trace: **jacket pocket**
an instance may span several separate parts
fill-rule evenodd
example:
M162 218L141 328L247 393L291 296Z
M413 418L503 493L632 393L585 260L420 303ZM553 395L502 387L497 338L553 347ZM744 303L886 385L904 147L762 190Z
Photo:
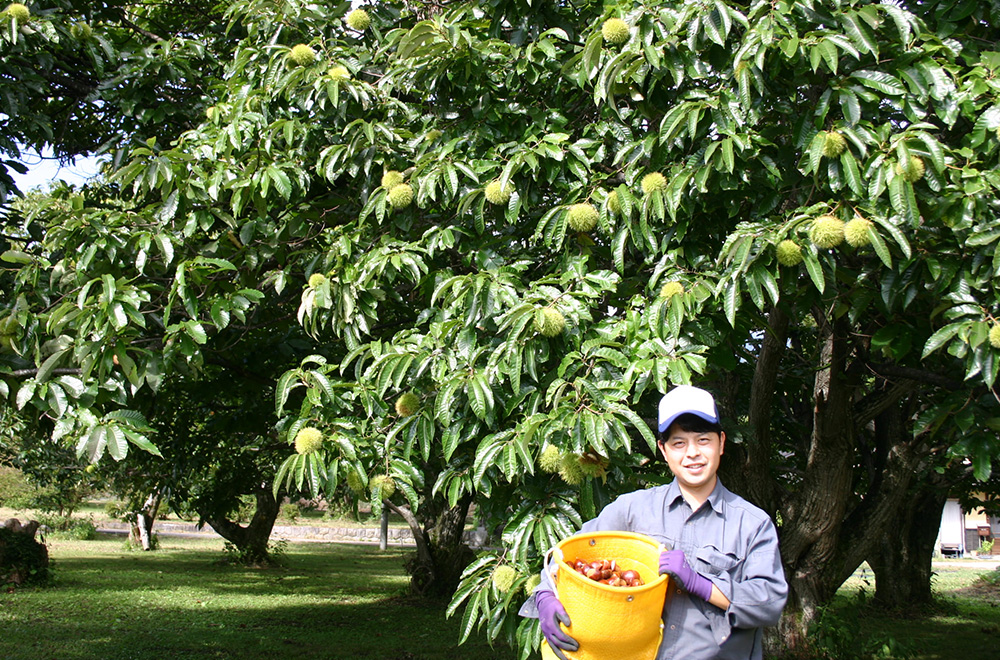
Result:
M697 571L702 574L715 575L729 574L735 569L741 560L734 554L730 553L726 553L713 546L704 546L697 551L696 555Z

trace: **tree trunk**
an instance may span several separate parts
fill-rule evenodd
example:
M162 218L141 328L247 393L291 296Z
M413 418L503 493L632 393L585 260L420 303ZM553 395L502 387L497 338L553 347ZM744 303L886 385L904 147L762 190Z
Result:
M406 564L406 570L411 575L410 589L413 594L425 597L450 597L458 586L462 572L474 557L474 553L463 541L465 523L473 497L466 495L454 507L432 506L429 500L421 510L426 515L424 524L406 507L400 507L387 501L387 505L406 520L414 536L416 553Z
M897 610L930 604L932 600L931 580L934 545L940 526L941 517L947 497L947 489L931 485L923 485L901 510L896 520L884 530L882 542L876 544L868 560L875 574L876 582L875 601L884 607Z
M847 368L848 346L847 333L839 326L843 321L822 327L819 363L827 366L815 374L813 393L813 428L801 486L785 508L781 533L781 551L789 588L789 598L778 629L782 645L791 651L801 653L808 648L807 632L820 607L829 600L853 568L845 574L838 556L840 534L852 488L853 428L847 421L851 419L850 378Z
M271 488L264 484L254 493L256 500L256 507L250 523L244 527L221 516L199 511L204 522L208 523L217 533L236 547L241 562L250 565L267 565L271 563L268 547L269 538L279 511L279 505L272 492Z
M379 546L380 550L386 550L388 545L388 535L389 513L389 509L383 507L382 513L380 519L380 539Z
M778 507L780 492L773 477L770 464L772 452L771 431L771 414L776 396L779 366L786 347L789 322L789 316L777 305L772 310L768 318L768 324L762 342L759 358L755 367L750 396L748 418L753 440L747 443L746 460L742 470L746 476L746 498L760 507L773 517Z
M134 547L140 547L144 552L153 550L152 530L161 501L161 492L157 490L150 494L142 505L134 514L134 520L131 525L130 532L130 541Z

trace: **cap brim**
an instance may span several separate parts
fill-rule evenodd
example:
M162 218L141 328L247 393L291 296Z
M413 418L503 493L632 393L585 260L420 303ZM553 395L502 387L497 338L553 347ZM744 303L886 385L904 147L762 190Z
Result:
M719 419L710 415L705 414L703 411L697 410L682 410L676 412L664 420L659 423L659 432L665 432L673 423L677 418L685 414L692 414L712 424L719 424Z

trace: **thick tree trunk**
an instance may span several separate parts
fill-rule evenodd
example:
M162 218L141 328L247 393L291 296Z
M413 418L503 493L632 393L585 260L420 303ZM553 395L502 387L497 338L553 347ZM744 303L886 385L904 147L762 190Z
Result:
M785 508L781 539L781 550L789 587L789 599L778 629L782 645L793 652L801 652L808 648L807 632L820 607L832 597L836 589L849 574L839 560L839 539L852 487L853 428L851 421L850 376L847 369L848 345L847 334L841 327L822 326L819 363L827 366L815 375L813 394L813 429L803 477L798 490Z
M932 600L931 580L934 545L939 530L941 517L947 497L947 489L930 485L921 487L901 510L893 524L885 528L881 542L876 544L868 560L875 574L876 582L875 600L882 606L898 610L930 604Z
M781 550L790 594L779 628L765 632L765 647L770 654L809 655L808 628L822 607L830 601L844 580L879 548L909 552L885 568L896 571L902 586L912 598L921 598L929 587L929 559L935 532L922 529L916 520L909 520L906 536L899 527L915 471L930 451L923 438L913 438L916 395L921 382L906 375L881 376L878 366L868 363L865 343L852 335L843 320L827 318L821 308L813 311L819 327L819 362L825 368L815 373L812 392L804 397L795 392L780 396L780 365L788 339L788 319L780 308L772 309L756 363L748 401L736 381L723 380L716 385L728 403L746 400L749 410L742 443L727 444L722 473L723 483L772 514L779 513ZM794 479L794 486L786 493L773 475L771 436L775 422L783 424L785 433L802 431L804 464L794 464L787 474ZM738 407L731 403L725 408L731 417L738 415ZM801 408L807 401L812 403L812 419ZM927 517L935 529L941 511Z
M423 524L407 507L401 507L389 502L385 503L406 520L414 536L416 553L406 564L406 570L411 575L410 589L415 595L434 597L450 597L458 586L462 572L475 556L472 550L464 543L463 536L465 523L472 501L471 496L465 496L453 507L436 507L437 512L429 512ZM429 501L422 510L430 509Z
M253 517L247 526L242 526L237 523L216 515L200 511L203 520L209 524L218 534L235 546L239 553L241 561L251 565L267 565L272 561L268 551L269 538L279 511L279 505L272 493L271 488L264 484L255 492L256 506Z

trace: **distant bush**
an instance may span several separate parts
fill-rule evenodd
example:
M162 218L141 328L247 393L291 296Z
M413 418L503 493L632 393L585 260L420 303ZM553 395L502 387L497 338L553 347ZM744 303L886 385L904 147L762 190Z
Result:
M78 519L50 514L38 515L38 521L44 526L48 527L48 534L54 537L76 540L95 540L98 536L96 527L91 519Z
M74 520L65 531L66 537L76 540L93 540L98 537L97 530L93 522L89 520Z
M251 520L256 510L256 498L252 495L241 495L238 500L238 504L230 511L230 515L235 522L246 523Z
M66 486L47 486L36 491L33 498L32 507L47 512L63 517L70 517L91 494L91 490L85 483Z
M115 500L110 500L105 504L104 509L106 515L113 519L124 520L128 513L126 506L122 502Z
M284 503L280 506L279 517L294 523L301 515L301 509L299 505L294 503Z
M28 481L22 472L14 468L0 467L0 506L16 509L31 508L37 491Z

